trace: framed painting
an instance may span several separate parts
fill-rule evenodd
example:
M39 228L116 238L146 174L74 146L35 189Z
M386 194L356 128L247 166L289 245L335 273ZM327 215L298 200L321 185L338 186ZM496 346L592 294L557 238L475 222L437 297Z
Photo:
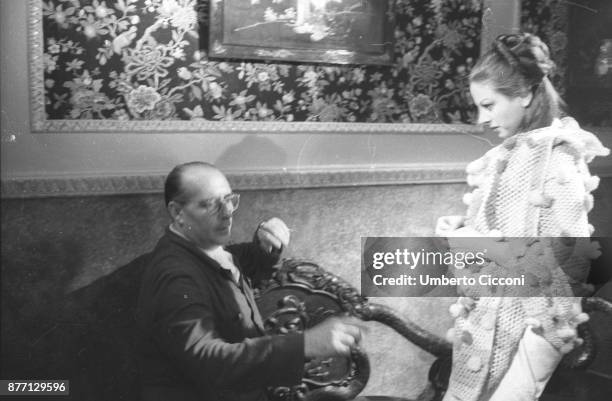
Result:
M215 0L211 2L210 23L210 56L226 58L277 60L282 61L317 62L340 64L383 65L391 65L393 61L393 34L394 18L392 10L394 0Z

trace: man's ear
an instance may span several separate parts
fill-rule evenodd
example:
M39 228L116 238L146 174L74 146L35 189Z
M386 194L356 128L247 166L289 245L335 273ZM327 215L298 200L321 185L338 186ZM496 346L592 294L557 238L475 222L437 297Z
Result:
M525 96L521 96L520 99L522 107L526 108L529 107L533 99L533 92L529 91Z
M176 221L178 220L182 210L182 205L175 201L170 201L168 205L167 209L171 217L172 221Z

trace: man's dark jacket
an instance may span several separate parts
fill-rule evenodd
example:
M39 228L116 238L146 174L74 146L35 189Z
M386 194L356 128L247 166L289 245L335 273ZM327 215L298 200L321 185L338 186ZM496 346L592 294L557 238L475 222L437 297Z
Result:
M270 256L253 243L231 245L227 247L242 275L240 283L234 283L230 273L190 242L168 230L156 245L144 274L138 302L137 320L141 338L140 348L141 378L143 386L143 401L185 401L266 400L265 386L293 385L299 383L303 375L304 357L304 334L265 336L262 324L249 281L269 271L278 258Z

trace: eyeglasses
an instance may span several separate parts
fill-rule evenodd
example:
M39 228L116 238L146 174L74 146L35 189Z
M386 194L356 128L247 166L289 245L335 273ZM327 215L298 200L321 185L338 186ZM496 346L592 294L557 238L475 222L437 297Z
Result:
M235 193L231 193L223 197L210 198L200 201L199 204L201 207L205 209L205 213L211 215L219 213L223 207L232 206L232 210L234 211L238 208L239 204L240 195Z

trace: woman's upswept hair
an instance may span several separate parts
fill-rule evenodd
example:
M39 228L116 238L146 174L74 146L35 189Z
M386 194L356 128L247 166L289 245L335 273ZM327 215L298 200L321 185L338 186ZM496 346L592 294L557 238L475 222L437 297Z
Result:
M520 127L519 131L528 131L550 125L555 118L559 118L564 114L565 104L553 86L548 77L555 65L550 56L548 46L535 35L527 33L522 34L500 35L493 43L491 49L480 58L471 71L470 76L470 82L488 83L498 92L511 98L527 95L530 91L534 96L526 110L526 114Z

